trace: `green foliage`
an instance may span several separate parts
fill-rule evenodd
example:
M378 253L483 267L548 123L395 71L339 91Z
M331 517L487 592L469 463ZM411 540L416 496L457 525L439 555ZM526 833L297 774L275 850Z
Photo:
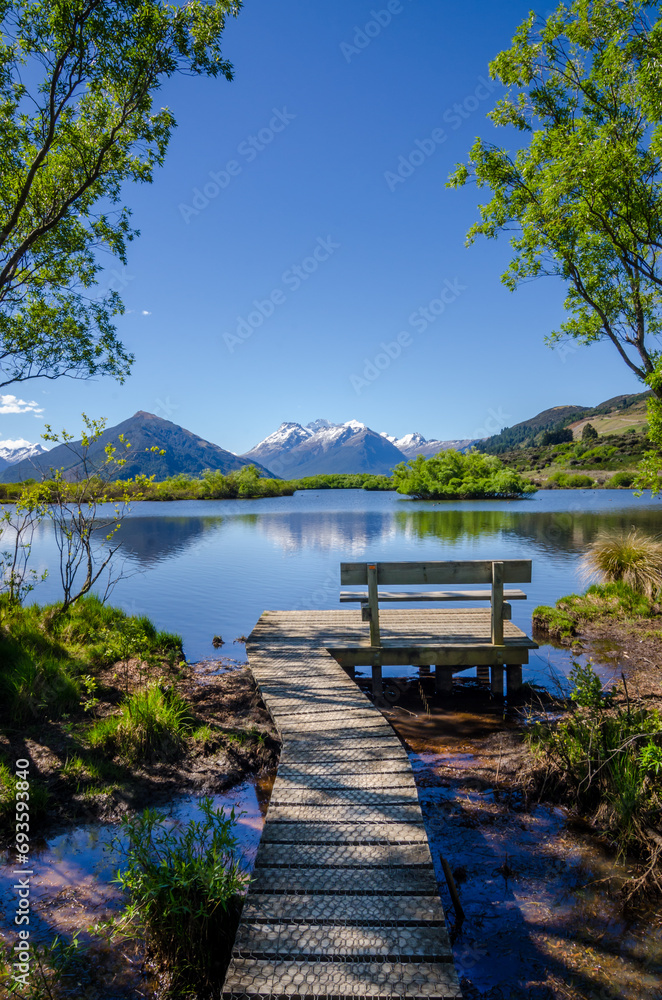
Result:
M599 436L598 433L591 423L586 423L582 431L581 439L583 442L587 442L597 440Z
M194 731L194 720L186 701L173 689L157 683L126 697L121 707L120 714L103 718L94 723L87 733L89 747L117 754L124 760L134 764L153 759L169 759L181 753L185 737Z
M387 476L362 473L352 474L336 473L338 474L327 474L305 477L301 479L291 481L290 485L299 490L350 489L363 489L371 491L384 490L394 490L393 480Z
M648 849L647 826L655 825L662 801L662 776L659 765L662 760L662 719L657 711L646 708L611 708L612 696L603 693L601 683L591 666L575 665L570 679L574 682L570 698L578 708L569 717L557 724L537 723L530 738L533 748L546 764L546 780L555 783L583 814L592 814L595 823L611 835L620 852Z
M125 265L127 244L138 234L130 225L130 210L119 205L125 182L151 182L155 168L163 164L175 121L169 109L154 101L161 84L176 73L232 77L232 68L220 51L226 16L237 14L241 0L218 0L172 5L150 0L93 3L71 0L20 2L1 4L0 94L0 385L36 377L111 375L123 382L133 359L116 337L113 317L124 311L118 291L102 275L104 255L113 255Z
M70 994L68 981L75 977L78 987L84 987L88 978L89 963L85 949L78 940L80 932L76 930L70 942L58 935L48 944L31 945L32 956L27 977L27 989L15 980L8 988L8 995L19 1000L52 1000ZM3 971L0 961L0 978Z
M500 53L490 65L490 73L509 89L489 116L494 125L517 130L521 147L513 153L478 138L470 152L470 164L460 164L448 184L461 187L471 179L491 189L492 197L479 206L480 220L469 230L468 243L480 235L490 238L512 231L513 257L501 280L512 290L528 279L544 275L558 276L565 285L567 321L547 338L552 345L565 338L586 345L602 340L611 341L628 367L662 399L662 360L654 338L662 331L659 246L662 239L662 85L659 70L660 20L649 21L647 14L659 17L658 6L639 0L568 0L542 20L532 12L517 30L510 48ZM651 438L662 445L661 428L655 422L662 413L659 402L652 404Z
M474 451L464 454L448 449L426 460L422 455L405 463L400 463L393 471L393 481L399 493L422 499L511 498L534 492L536 488L514 472L505 468L495 456L484 455Z
M186 997L208 997L223 980L237 925L241 898L249 879L236 860L235 814L225 815L222 809L214 809L210 797L200 801L202 820L192 820L181 830L169 824L165 817L152 809L123 820L122 827L128 842L123 850L125 862L115 881L130 894L131 902L118 924L119 931L130 929L139 936L147 938L157 960L170 973L169 996Z
M588 575L599 573L605 582L624 582L636 593L652 598L659 594L662 583L662 542L648 536L636 529L631 529L628 533L602 532L589 547L582 561L584 572Z

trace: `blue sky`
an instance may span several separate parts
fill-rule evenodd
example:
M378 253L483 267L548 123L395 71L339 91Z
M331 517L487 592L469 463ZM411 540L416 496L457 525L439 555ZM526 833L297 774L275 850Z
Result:
M236 66L234 82L176 78L161 90L158 102L171 108L178 122L166 163L151 186L127 188L126 198L142 236L130 246L128 268L110 267L106 282L122 292L128 313L117 322L120 336L138 358L128 382L29 382L2 390L20 397L28 406L0 405L0 438L38 440L44 421L77 433L82 411L115 424L141 409L159 414L232 451L242 453L287 419L305 423L322 416L338 423L353 418L398 436L414 430L443 439L483 436L557 404L594 404L613 395L642 389L609 344L558 352L545 347L543 338L563 320L563 287L547 278L511 293L499 281L509 257L506 239L463 246L482 193L469 186L457 192L444 187L450 170L465 157L476 134L506 143L514 137L495 132L485 117L498 93L488 76L488 63L508 42L531 6L530 0L448 2L444 0L335 0L331 2L250 0L226 32L225 54Z

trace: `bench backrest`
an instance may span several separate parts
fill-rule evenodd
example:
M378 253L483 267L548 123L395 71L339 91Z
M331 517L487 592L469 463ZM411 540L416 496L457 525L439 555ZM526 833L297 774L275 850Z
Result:
M428 584L432 585L465 584L493 584L492 574L493 560L465 560L461 561L341 563L341 585L365 585L369 582L368 566L376 566L377 585ZM503 583L531 583L531 560L511 560L500 560L503 567Z
M491 584L491 631L493 644L502 646L504 633L503 616L503 583L522 583L531 581L531 560L467 560L463 561L341 563L341 585L368 585L371 646L380 646L379 615L379 586L398 584Z

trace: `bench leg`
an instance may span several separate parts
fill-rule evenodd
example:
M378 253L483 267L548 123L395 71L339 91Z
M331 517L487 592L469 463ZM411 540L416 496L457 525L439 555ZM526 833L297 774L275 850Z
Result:
M382 665L372 665L372 687L373 701L381 703L383 699L382 670Z
M510 697L516 696L521 690L522 684L522 664L510 664L506 666L507 676L507 695Z
M435 690L437 694L445 694L452 693L453 683L453 669L451 666L439 665L435 665Z
M491 665L491 692L494 697L502 698L504 693L504 667L499 665Z

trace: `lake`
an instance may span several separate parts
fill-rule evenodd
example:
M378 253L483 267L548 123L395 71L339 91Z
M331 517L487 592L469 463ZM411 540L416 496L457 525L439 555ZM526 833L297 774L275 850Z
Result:
M532 558L533 582L525 587L529 599L513 603L513 619L525 632L530 630L532 609L540 603L553 604L558 597L583 588L579 563L586 546L601 529L629 529L632 525L655 535L662 531L662 501L617 490L542 491L521 501L416 502L394 493L355 490L298 491L294 496L256 500L152 502L136 503L121 528L124 578L118 582L110 600L132 614L147 614L159 628L182 634L187 659L194 661L217 655L210 641L216 634L224 638L223 654L245 659L244 647L232 640L249 634L264 609L338 609L339 563L343 560L415 560ZM50 578L36 588L32 597L41 603L58 599L58 564L50 525L43 524L35 538L33 566L50 569ZM570 661L568 653L545 647L533 653L524 677L544 684L552 662L564 672Z

